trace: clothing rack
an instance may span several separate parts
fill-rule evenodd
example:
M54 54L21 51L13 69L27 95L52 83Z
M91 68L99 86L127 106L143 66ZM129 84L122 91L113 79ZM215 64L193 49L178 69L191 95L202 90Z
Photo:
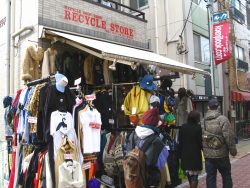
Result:
M49 76L45 78L35 80L27 83L27 85L28 87L39 84L47 82L51 82L53 79L54 78L55 78L54 74L53 76Z

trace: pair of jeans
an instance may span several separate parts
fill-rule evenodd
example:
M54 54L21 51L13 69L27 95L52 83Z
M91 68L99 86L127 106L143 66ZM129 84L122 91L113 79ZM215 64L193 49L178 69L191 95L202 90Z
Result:
M227 157L219 158L206 158L205 161L205 166L207 175L206 180L206 182L207 188L216 188L216 184L217 170L221 173L223 184L223 188L232 188L233 186L231 174L231 165L230 161L229 156L225 156Z

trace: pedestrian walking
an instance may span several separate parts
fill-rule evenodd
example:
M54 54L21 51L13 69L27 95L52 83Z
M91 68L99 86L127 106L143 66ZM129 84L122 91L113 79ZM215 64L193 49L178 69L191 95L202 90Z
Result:
M203 120L201 120L201 127L204 132L204 124L206 127L206 131L215 135L222 137L224 141L222 145L219 149L213 149L207 145L203 145L203 148L205 160L205 167L207 175L206 182L207 188L216 188L216 182L217 170L219 171L222 177L223 184L223 188L232 188L233 186L231 174L231 166L229 156L229 152L233 156L237 155L237 150L234 141L234 134L229 121L228 118L223 115L219 112L220 107L219 103L217 99L211 99L208 103L208 110Z
M198 111L194 110L189 113L187 120L187 123L183 124L180 129L179 136L179 141L178 150L179 156L181 160L181 167L185 172L188 178L189 183L191 188L197 188L198 184L198 174L200 174L202 170L202 157L201 153L202 149L202 130L200 124L198 124L200 121L200 114Z

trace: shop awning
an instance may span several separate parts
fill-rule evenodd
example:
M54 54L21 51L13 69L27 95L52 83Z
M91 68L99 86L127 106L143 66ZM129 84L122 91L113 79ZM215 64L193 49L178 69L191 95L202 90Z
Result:
M190 66L168 58L162 56L151 52L138 49L111 43L92 39L80 36L73 35L60 32L56 31L46 30L46 33L56 35L65 38L65 40L59 39L62 42L64 42L76 47L81 48L89 53L90 53L104 59L115 60L116 58L117 62L128 64L131 65L132 62L144 64L153 65L170 70L187 74L192 74L196 73L205 75L209 75L210 73L206 71Z
M231 91L231 100L234 102L239 102L250 101L250 91L249 93L247 92Z

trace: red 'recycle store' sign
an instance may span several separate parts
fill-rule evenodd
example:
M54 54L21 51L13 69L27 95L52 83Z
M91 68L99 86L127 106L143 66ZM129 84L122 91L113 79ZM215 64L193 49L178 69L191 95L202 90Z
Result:
M94 14L81 10L73 8L68 6L64 6L64 19L73 21L88 25L98 28L99 28L108 33L131 39L133 39L134 35L134 30L128 27L121 25L113 23L107 23L107 21L102 19L104 18L103 17L99 15Z

